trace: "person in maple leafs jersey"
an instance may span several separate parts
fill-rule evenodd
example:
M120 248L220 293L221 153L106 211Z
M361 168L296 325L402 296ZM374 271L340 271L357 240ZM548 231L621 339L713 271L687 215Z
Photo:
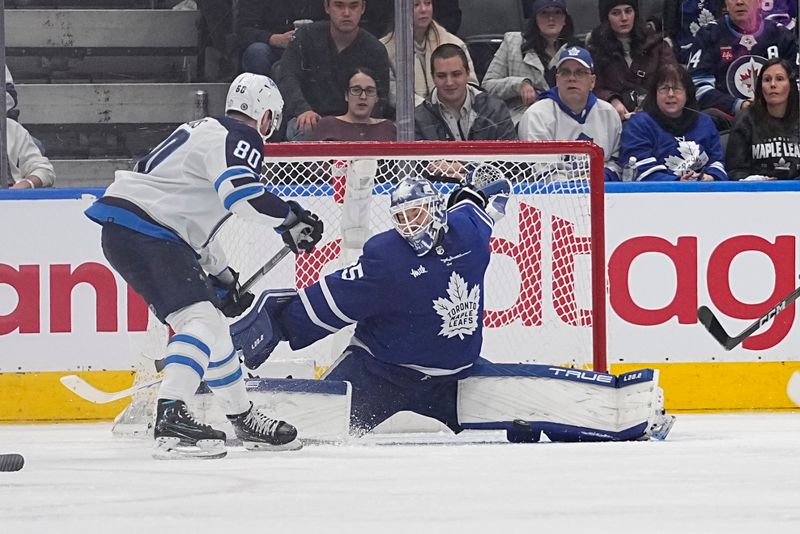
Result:
M797 64L798 46L792 32L770 20L763 20L759 13L761 0L726 0L727 15L701 29L696 35L695 43L690 52L687 67L697 91L697 99L701 110L714 108L732 116L752 102L754 84L760 70L769 59L778 57Z
M650 86L641 112L636 113L625 123L620 142L620 160L625 161L636 160L635 174L638 181L707 181L728 179L723 160L724 156L719 133L709 115L695 111L695 101L694 88L684 67L673 63L666 63L651 75Z
M355 331L343 353L322 378L327 380L351 383L350 431L356 435L366 433L399 411L409 411L438 420L456 433L464 429L505 430L509 442L536 442L544 432L551 441L603 441L665 439L675 418L665 413L657 370L641 370L618 376L545 365L493 363L481 357L485 285L484 278L490 258L490 237L496 222L503 216L512 186L498 167L484 162L469 170L465 179L446 201L427 179L410 175L401 181L391 195L390 213L394 228L368 239L358 261L301 290L266 290L247 314L230 327L235 348L241 351L246 367L257 369L281 341L288 341L293 350L304 348L354 323ZM623 396L604 392L604 388L627 388Z
M504 211L511 185L506 181L504 193L491 196L488 202L484 194L469 187L460 188L446 200L426 178L406 177L391 194L391 212L394 228L375 235L365 243L362 255L354 264L326 276L316 283L288 297L287 301L274 306L270 313L273 329L297 351L353 323L357 323L350 345L323 377L327 380L348 380L352 385L351 426L356 433L368 431L396 412L407 410L438 419L456 432L460 429L456 413L457 380L466 376L481 354L484 301L484 277L490 258L489 242L494 223ZM268 352L253 357L234 334L234 345L244 347L245 364L253 370L268 357Z

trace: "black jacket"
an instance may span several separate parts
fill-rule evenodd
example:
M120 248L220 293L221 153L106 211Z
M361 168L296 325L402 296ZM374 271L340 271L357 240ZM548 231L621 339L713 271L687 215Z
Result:
M284 114L287 120L311 109L322 116L343 114L348 110L345 95L349 74L357 67L368 67L376 73L376 83L380 99L373 112L373 116L383 118L389 90L389 61L386 48L373 36L361 28L352 45L339 52L330 34L330 21L320 21L305 27L298 31L284 53L277 70L276 82L285 101Z
M237 16L237 41L243 49L253 43L260 42L267 42L273 33L281 34L293 29L293 22L297 20L308 19L316 21L323 20L327 18L324 8L323 0L239 0Z
M477 92L473 97L472 109L477 116L467 135L468 140L518 140L517 133L508 108L503 101L484 92ZM457 139L446 123L439 110L439 105L432 102L430 96L415 108L415 140L446 141L453 141Z

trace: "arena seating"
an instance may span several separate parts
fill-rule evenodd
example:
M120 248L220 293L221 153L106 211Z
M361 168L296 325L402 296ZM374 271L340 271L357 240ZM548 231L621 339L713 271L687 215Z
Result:
M107 185L113 178L113 170L131 167L132 160L146 153L179 124L205 112L221 114L227 84L200 83L203 55L198 11L169 9L177 1L153 0L83 0L79 1L18 0L6 3L6 45L7 63L14 76L19 96L20 122L43 143L56 170L58 187ZM205 102L197 102L196 93L199 89L206 92Z

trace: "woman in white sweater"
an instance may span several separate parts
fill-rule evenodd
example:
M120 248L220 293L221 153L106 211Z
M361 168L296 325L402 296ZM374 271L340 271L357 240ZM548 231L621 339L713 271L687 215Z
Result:
M465 43L458 37L450 33L442 26L433 20L433 13L432 0L413 0L414 5L413 14L414 24L413 28L415 85L415 106L423 102L434 88L430 64L430 56L436 48L443 44L454 44L462 48L466 54L470 71L469 82L478 85L473 63ZM384 36L381 40L387 50L390 63L390 102L393 107L396 103L396 48L397 40L393 31Z
M511 111L512 119L516 125L528 107L535 102L539 94L547 90L555 85L555 61L563 47L575 44L573 21L567 11L564 0L536 0L533 5L533 12L523 32L508 32L488 68L482 83L484 89L489 93L505 101Z
M7 119L7 147L9 167L12 181L10 189L31 189L54 186L55 173L52 164L41 152L26 129L14 120Z

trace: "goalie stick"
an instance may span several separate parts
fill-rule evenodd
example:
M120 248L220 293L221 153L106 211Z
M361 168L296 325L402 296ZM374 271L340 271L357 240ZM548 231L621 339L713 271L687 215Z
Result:
M21 470L24 465L24 458L22 455L14 453L9 453L7 454L0 454L0 472L13 472Z
M698 318L701 323L712 336L728 351L733 349L757 331L766 323L770 321L800 297L800 287L798 287L738 335L733 337L729 336L713 312L706 306L700 306L698 309Z

